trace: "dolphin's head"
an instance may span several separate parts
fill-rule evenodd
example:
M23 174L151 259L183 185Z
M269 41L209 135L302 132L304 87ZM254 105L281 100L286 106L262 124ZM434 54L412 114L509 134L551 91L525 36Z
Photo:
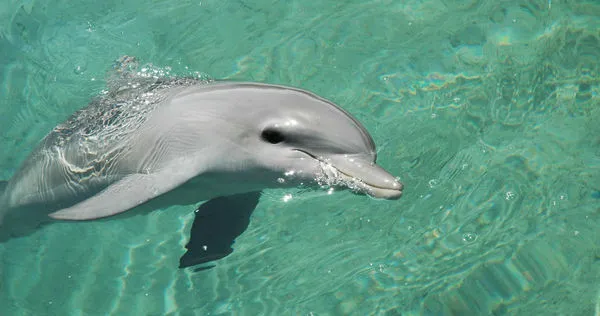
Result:
M229 119L230 123L238 127L235 137L228 142L239 147L230 150L232 156L244 152L244 165L260 169L262 175L268 174L266 181L271 181L275 186L296 185L300 183L318 183L322 185L348 187L357 192L364 193L377 198L394 199L401 197L403 185L392 175L376 164L377 155L374 141L362 124L348 113L333 103L307 91L288 87L250 83L228 84L226 92L229 103L235 105L243 119Z

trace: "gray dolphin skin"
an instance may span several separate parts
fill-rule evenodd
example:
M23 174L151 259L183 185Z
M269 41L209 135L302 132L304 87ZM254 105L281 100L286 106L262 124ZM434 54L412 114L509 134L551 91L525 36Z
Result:
M44 223L60 220L89 220L103 218L134 210L144 212L175 205L194 205L212 199L218 211L197 212L196 221L205 220L201 228L191 230L205 235L211 224L205 219L215 217L224 226L228 226L228 208L241 209L240 205L251 205L241 217L246 223L263 189L314 185L351 188L354 192L384 199L398 199L402 193L402 183L376 164L376 148L372 138L362 124L337 105L308 91L285 86L246 82L207 82L189 78L172 79L154 80L149 84L131 85L106 92L56 127L46 136L9 181L0 185L0 232L5 231L3 239L23 235ZM182 268L220 258L231 251L225 245L216 253L203 253L181 263ZM205 241L197 240L194 247L188 247L188 252L206 251ZM242 226L220 243L229 244L246 228Z

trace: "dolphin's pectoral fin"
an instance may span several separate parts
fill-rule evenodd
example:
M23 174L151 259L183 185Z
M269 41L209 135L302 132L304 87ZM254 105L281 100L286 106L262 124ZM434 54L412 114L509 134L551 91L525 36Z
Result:
M112 184L97 194L77 204L50 214L50 218L66 220L88 220L111 216L124 212L144 203L172 189L186 181L190 177L180 177L177 175L167 177L161 174L132 174Z
M195 212L195 218L191 229L190 240L186 246L187 251L180 259L180 268L188 267L220 259L225 257L233 252L232 245L236 238L242 234L249 225L250 217L258 202L260 197L260 191L256 191L228 196L215 198L201 205ZM215 267L213 266L197 268L203 270Z

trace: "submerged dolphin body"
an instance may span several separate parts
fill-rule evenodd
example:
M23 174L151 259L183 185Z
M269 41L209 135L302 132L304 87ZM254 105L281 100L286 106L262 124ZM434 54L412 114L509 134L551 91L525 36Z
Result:
M356 192L387 199L399 198L402 192L402 184L393 176L377 165L375 144L368 132L355 118L333 103L307 91L278 85L237 82L205 82L188 78L157 79L149 83L132 85L106 93L53 129L30 155L9 182L0 186L0 233L4 230L4 238L24 234L43 223L54 220L91 220L119 214L133 209L147 211L174 205L194 205L211 198L197 210L187 254L181 260L181 268L221 258L231 252L230 244L245 229L262 190L267 188L290 187L314 183L350 187Z

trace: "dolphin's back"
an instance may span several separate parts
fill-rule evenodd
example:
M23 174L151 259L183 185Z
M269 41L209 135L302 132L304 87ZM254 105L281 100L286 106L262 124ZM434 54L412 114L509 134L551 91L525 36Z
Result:
M170 95L164 92L170 90L175 86L184 86L198 83L194 79L185 80L176 80L154 81L108 92L93 100L89 105L73 114L64 122L55 127L30 154L7 184L4 200L8 209L26 206L41 205L45 207L55 204L59 207L65 207L81 201L127 175L136 171L137 166L125 163L123 158L135 143L134 135L146 121L151 114Z

